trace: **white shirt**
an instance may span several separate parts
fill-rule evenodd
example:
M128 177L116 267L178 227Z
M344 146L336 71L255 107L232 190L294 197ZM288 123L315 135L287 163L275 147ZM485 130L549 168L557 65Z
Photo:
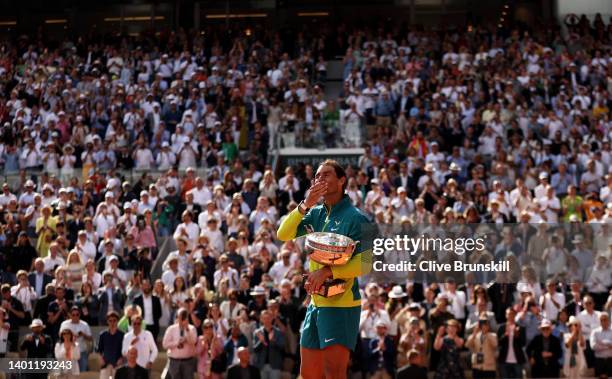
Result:
M70 329L75 336L77 336L77 344L81 347L81 351L85 351L87 345L86 345L84 337L78 336L80 332L88 336L92 335L90 327L87 322L81 320L77 323L73 323L72 320L67 320L62 322L60 326L60 330L65 328Z
M361 311L360 322L360 332L362 338L373 338L377 337L375 324L379 320L383 320L387 325L391 324L389 316L387 310L379 310L372 312L368 310Z
M153 325L154 323L153 315L152 300L152 296L146 296L143 294L144 320L144 322L148 325Z
M82 262L87 262L88 259L91 259L95 261L96 254L96 250L95 246L91 241L87 240L84 244L81 244L79 240L76 245L77 249Z
M32 310L32 302L38 298L35 291L28 283L28 287L21 287L17 285L11 287L11 295L18 299L22 304L25 311L30 313Z
M466 296L465 292L461 291L455 291L455 294L448 291L442 291L449 299L450 303L448 308L449 312L453 314L456 319L465 319L466 317L465 311L466 303Z
M282 259L273 264L269 271L269 273L272 278L277 285L279 285L281 281L285 276L289 270L290 270L292 265L285 266L283 260L282 262Z
M214 272L214 287L218 288L219 283L222 279L227 278L229 279L229 289L238 289L239 282L239 278L238 271L232 267L228 267L228 270L226 271L219 269Z
M63 266L65 263L64 259L59 256L52 258L51 255L46 256L48 257L43 258L44 267L44 271L48 273L51 273L56 266Z
M176 229L174 235L174 239L181 235L181 231L184 229L186 231L189 241L188 250L191 250L195 241L196 241L200 233L200 229L198 225L193 222L188 223L190 224L183 223L179 224Z
M552 298L559 306L558 308L554 305L551 299L551 294L547 293L543 295L544 302L543 305L543 316L549 320L556 320L558 314L560 310L564 308L566 302L565 295L559 292L555 292L552 296Z
M143 329L137 337L134 334L133 330L124 335L122 347L122 355L127 357L127 352L132 343L133 340L137 339L134 345L138 351L137 364L146 369L147 365L154 362L158 354L157 346L151 332Z
M601 326L599 318L601 312L597 311L593 311L593 313L589 314L586 309L580 312L577 317L581 324L582 328L582 333L585 338L590 337L592 331L597 328Z
M191 192L193 196L193 202L203 207L207 204L208 201L212 199L212 194L210 190L205 186L203 186L201 190L196 187L191 190Z

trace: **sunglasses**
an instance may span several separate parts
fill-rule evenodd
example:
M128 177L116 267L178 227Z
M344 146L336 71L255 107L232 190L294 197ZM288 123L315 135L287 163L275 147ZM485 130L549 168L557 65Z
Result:
M143 323L139 321L137 322L133 322L133 325L140 325Z

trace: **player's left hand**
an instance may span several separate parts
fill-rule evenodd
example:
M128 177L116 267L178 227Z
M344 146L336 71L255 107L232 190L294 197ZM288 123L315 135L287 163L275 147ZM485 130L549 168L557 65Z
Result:
M305 283L305 288L308 293L317 293L323 284L328 278L332 278L332 272L330 266L326 266L322 268L313 272L309 273Z

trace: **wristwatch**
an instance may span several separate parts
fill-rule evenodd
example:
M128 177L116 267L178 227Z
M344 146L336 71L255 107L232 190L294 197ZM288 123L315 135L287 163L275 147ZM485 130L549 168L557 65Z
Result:
M311 209L309 208L308 208L304 202L305 201L301 201L298 205L297 210L303 215L304 215Z

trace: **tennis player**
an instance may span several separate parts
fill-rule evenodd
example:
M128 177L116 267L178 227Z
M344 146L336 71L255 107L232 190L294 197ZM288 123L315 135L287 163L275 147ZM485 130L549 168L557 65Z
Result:
M305 198L285 219L280 226L277 235L280 240L288 241L311 232L329 232L344 235L355 241L359 241L348 264L340 266L326 266L310 260L310 273L305 282L305 289L312 295L303 324L300 341L301 364L300 373L304 379L342 379L347 377L347 369L351 351L355 349L358 333L361 308L361 298L359 290L358 277L367 274L371 269L371 250L362 238L364 225L369 222L365 215L357 208L353 206L346 192L347 178L344 169L335 160L325 160L318 168L314 181ZM317 292L326 280L339 278L346 281L346 292L330 297L319 296ZM318 205L322 197L323 203Z

